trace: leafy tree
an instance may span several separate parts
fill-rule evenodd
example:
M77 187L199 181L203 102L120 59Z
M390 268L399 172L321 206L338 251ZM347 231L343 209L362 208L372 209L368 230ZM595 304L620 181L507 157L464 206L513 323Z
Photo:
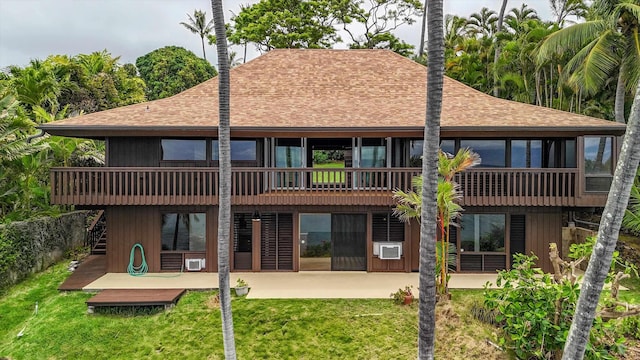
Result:
M229 58L226 33L226 28L224 20L222 0L212 0L212 7L220 73L218 77L219 84L218 89L219 123L218 127L219 147L219 172L220 180L219 191L218 224L218 266L222 327L225 358L229 360L236 360L236 354L229 280L229 257L231 214L231 191L230 120L230 91Z
M26 68L12 67L9 72L9 81L16 94L18 100L26 107L27 115L31 113L34 107L40 106L47 112L55 115L59 110L68 105L70 114L86 113L104 110L124 105L145 101L145 85L143 80L137 76L137 71L132 64L118 65L119 57L113 57L105 50L88 54L80 54L72 58L65 55L52 55L44 60L33 60Z
M29 64L26 68L10 67L9 71L11 84L10 85L14 90L18 101L26 106L29 112L33 106L43 106L52 112L56 112L59 106L57 98L61 91L60 85L53 70L50 65L40 60L31 60Z
M174 95L209 79L216 75L216 71L206 60L199 58L191 52L181 47L172 46L168 46L153 51L136 59L136 65L141 77L145 81L147 88L147 99L152 100L163 98Z
M415 23L416 19L421 15L422 5L418 0L372 0L367 2L360 0L352 2L354 6L349 7L351 13L343 13L339 15L344 31L350 36L352 43L348 46L353 49L389 49L404 56L409 56L413 47L396 37L392 32L402 25ZM359 27L363 28L358 33L354 29Z
M189 14L187 14L188 18L188 22L180 22L180 24L193 33L200 36L202 45L203 57L206 61L206 54L205 49L204 38L210 34L213 29L213 19L208 22L206 20L206 12L195 10L193 17Z
M436 251L435 247L436 229L434 225L437 221L436 207L437 195L437 164L438 158L443 87L444 65L444 43L443 4L442 0L429 1L428 16L428 36L427 57L428 61L427 80L427 101L423 147L423 154L422 175L423 179L422 192L421 226L419 268L419 320L418 359L434 359L435 328L435 263Z
M537 59L541 63L555 55L567 52L574 54L563 70L564 75L568 77L570 83L592 95L598 91L613 78L616 78L615 113L616 121L624 123L624 100L626 87L635 85L640 79L640 43L638 37L640 14L640 3L636 0L618 0L614 1L596 0L592 6L592 14L588 21L562 29L550 35L541 45ZM630 87L629 92L634 92Z
M418 0L373 0L365 2L364 0L321 0L315 1L293 0L263 0L250 6L242 6L240 12L232 18L234 23L229 29L229 40L235 44L254 43L261 52L277 48L329 48L342 41L336 30L336 26L341 26L343 31L348 35L351 41L348 46L354 49L370 49L379 48L390 49L405 56L409 55L413 46L397 38L392 32L404 24L412 24L421 13L422 5Z
M590 333L603 285L609 271L620 228L640 160L640 137L638 133L640 129L640 81L638 81L635 98L623 142L610 191L602 216L596 243L585 274L574 316L564 349L563 359L582 359L588 342Z
M241 6L240 12L231 18L233 25L229 30L229 41L235 44L254 43L260 51L267 51L277 48L329 48L339 40L334 26L337 21L336 7L340 7L339 13L351 13L349 1L331 0L307 1L303 0L262 0L257 3L249 6Z

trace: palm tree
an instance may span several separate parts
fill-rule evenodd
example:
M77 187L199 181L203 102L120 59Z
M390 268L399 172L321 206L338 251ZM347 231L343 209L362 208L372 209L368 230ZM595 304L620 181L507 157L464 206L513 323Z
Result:
M624 213L629 199L631 190L640 160L640 137L638 133L640 129L640 80L637 86L634 100L625 136L606 204L603 213L596 241L584 278L574 316L567 338L562 359L582 359L588 342L591 329L602 289L610 267Z
M218 57L219 101L219 124L218 128L219 146L219 173L220 177L219 194L218 237L218 264L219 288L224 349L225 359L230 360L236 360L236 354L231 303L229 272L229 256L231 217L231 191L230 187L231 181L230 138L230 68L225 24L224 20L222 0L211 0Z
M444 63L444 47L443 0L429 1L428 17L427 74L427 100L423 149L422 176L424 180L422 186L422 198L420 242L419 275L419 324L418 359L434 359L435 332L435 262L436 258L435 247L436 227L432 225L437 221L436 207L437 179L437 168L439 145L443 87Z
M11 95L5 95L0 100L0 167L4 162L15 160L34 153L44 148L43 144L36 146L25 141L26 137L25 132L33 128L35 125L32 121L25 117L21 117L16 114L16 110L19 105L18 101Z
M182 25L194 34L200 35L203 53L203 57L206 61L206 54L205 49L204 38L208 36L213 29L214 18L208 22L206 20L206 12L199 10L195 10L193 16L187 13L188 19L188 23L184 22L180 22L181 26ZM214 16L215 19L215 13Z
M550 4L552 9L553 14L556 16L556 22L555 22L558 27L563 27L567 16L585 17L587 8L583 0L550 0Z
M448 281L449 257L447 256L449 247L449 227L455 219L459 218L463 209L459 204L463 195L459 185L454 180L455 175L481 163L478 154L468 149L460 149L455 156L439 151L438 160L438 172L439 176L437 187L437 223L440 230L441 239L437 242L439 255L436 259L438 263L436 267L439 271L437 289L439 293L443 295L448 293ZM422 175L412 178L412 187L415 191L394 190L394 199L397 203L393 212L402 222L408 222L412 219L421 220L421 212L422 188L423 180Z
M481 37L491 37L495 34L496 28L496 23L498 18L495 12L485 7L483 7L479 13L475 13L471 14L468 20L468 24L470 28L470 33L474 34Z
M500 57L500 43L498 39L496 39L496 46L495 50L493 54L493 96L497 97L501 94L498 88L498 60ZM500 13L498 16L498 25L496 28L496 32L498 33L502 31L502 22L504 19L504 11L507 7L507 0L502 0L502 5L500 8Z
M593 94L602 89L604 85L612 79L617 78L615 102L615 117L617 122L624 123L624 99L626 91L626 87L637 83L640 78L640 43L637 36L639 31L640 11L640 3L636 0L596 0L592 7L592 14L588 21L562 29L552 34L544 41L540 47L537 59L540 64L557 54L571 52L575 54L562 71L576 88L584 89L587 94ZM633 93L632 87L629 91Z

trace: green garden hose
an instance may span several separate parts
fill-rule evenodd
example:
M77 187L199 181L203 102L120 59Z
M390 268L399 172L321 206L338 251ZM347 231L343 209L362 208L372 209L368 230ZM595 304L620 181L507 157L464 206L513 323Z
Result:
M139 243L136 243L132 248L130 254L130 259L129 264L127 268L127 272L132 276L140 276L146 274L148 270L148 266L145 258L143 246ZM141 257L141 263L138 267L134 265L135 251L136 247L140 249Z

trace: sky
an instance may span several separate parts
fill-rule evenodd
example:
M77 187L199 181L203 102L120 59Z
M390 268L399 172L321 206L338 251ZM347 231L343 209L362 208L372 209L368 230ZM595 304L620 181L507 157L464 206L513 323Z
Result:
M120 63L134 63L137 58L159 48L170 45L181 46L202 57L200 38L178 23L187 20L187 13L192 14L195 9L207 11L207 17L211 19L211 4L209 0L0 0L0 70L10 65L25 66L32 59L43 59L52 54L76 55L81 53L86 54L106 49L114 56L120 56ZM445 14L453 14L466 17L485 6L498 12L503 0L444 0ZM524 3L537 10L542 19L552 19L548 0L515 1L508 0L507 11ZM396 36L417 47L419 43L421 20L412 25L405 25L395 31ZM231 16L239 11L240 5L254 3L258 0L223 0L225 21L229 22ZM207 57L215 66L215 50L213 46L206 45ZM248 59L258 56L258 52L250 45L248 51ZM242 49L238 47L231 50L241 53Z

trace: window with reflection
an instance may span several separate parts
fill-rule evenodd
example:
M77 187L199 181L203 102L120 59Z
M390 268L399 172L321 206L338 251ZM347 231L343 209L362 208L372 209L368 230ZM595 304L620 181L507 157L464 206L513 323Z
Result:
M408 167L420 167L422 166L423 140L409 140L409 156Z
M162 216L161 242L163 251L206 251L206 213L164 213Z
M444 152L449 154L454 155L456 154L455 145L455 140L451 139L444 139L446 140L441 140L440 145L440 149Z
M386 167L386 143L385 139L362 139L362 144L360 154L360 167L365 168L369 168Z
M503 214L465 214L462 216L460 233L461 241L461 249L467 252L505 252L505 226L506 216Z
M469 148L478 154L481 158L481 163L479 167L506 167L506 140L460 140L460 148Z
M613 167L612 149L613 137L584 137L584 157L585 179L586 191L608 191L612 181Z
M188 160L192 161L196 160L206 160L206 140L176 139L161 139L161 160Z
M257 140L236 140L232 139L230 144L231 152L231 161L257 161ZM212 140L212 160L217 161L219 160L219 144L218 140Z
M279 168L297 168L302 167L302 148L300 139L276 139L275 152L275 166Z
M542 168L542 140L511 140L511 168Z

